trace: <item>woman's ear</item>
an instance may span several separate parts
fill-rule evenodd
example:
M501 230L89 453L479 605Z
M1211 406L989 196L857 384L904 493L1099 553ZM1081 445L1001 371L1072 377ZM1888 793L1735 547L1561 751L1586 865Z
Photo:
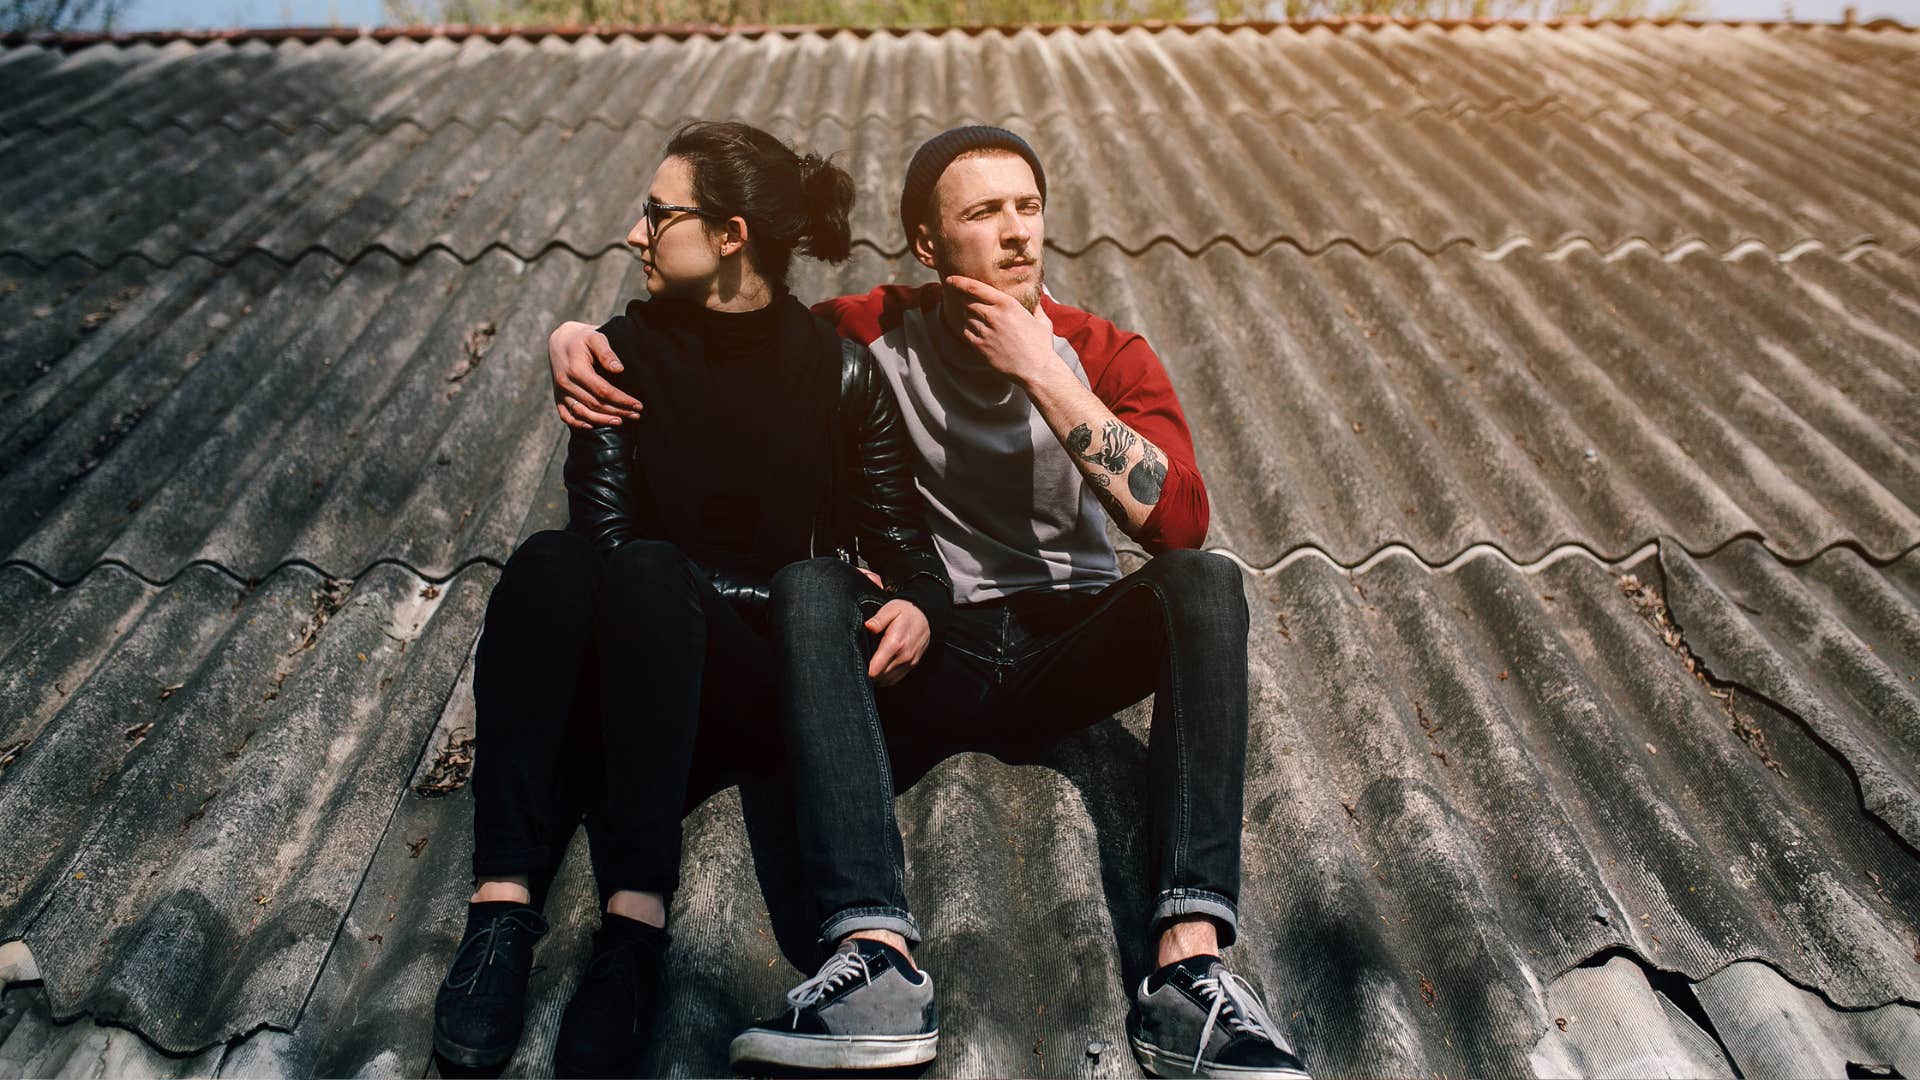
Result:
M744 249L748 241L748 227L743 217L735 216L726 220L720 239L718 254L724 258Z

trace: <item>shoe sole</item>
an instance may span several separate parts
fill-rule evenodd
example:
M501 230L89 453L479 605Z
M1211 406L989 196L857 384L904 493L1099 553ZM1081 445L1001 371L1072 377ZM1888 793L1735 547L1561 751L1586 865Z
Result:
M1289 1068L1269 1069L1215 1064L1208 1071L1198 1072L1193 1070L1193 1059L1191 1055L1173 1053L1135 1036L1129 1038L1143 1069L1150 1075L1158 1078L1225 1077L1235 1080L1312 1080L1304 1069Z
M432 1041L435 1051L451 1062L468 1068L485 1069L505 1063L512 1055L517 1043L500 1048L474 1048L455 1043L435 1029Z
M876 1069L917 1065L931 1061L937 1056L938 1032L910 1035L843 1036L790 1034L767 1031L749 1031L736 1037L730 1045L730 1063L735 1066L748 1063L817 1070Z

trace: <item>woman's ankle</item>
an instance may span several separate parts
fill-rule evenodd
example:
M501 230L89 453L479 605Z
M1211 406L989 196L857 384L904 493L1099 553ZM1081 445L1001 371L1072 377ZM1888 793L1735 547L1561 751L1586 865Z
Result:
M665 928L666 912L664 897L660 894L626 890L615 891L609 899L605 910L609 913L618 915L659 928Z
M528 879L523 876L480 879L477 888L470 897L469 903L496 902L504 901L525 904L531 904L531 895Z

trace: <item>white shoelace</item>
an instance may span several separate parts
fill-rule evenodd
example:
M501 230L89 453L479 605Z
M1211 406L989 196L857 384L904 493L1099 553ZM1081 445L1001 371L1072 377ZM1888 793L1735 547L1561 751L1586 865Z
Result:
M794 1022L798 1021L801 1010L814 1004L827 995L851 983L857 974L871 984L872 978L865 956L856 949L834 953L816 975L800 983L786 994L786 999L793 1012Z
M1283 1050L1288 1047L1278 1033L1278 1026L1266 1011L1253 988L1245 979L1221 967L1216 967L1217 977L1212 975L1193 981L1194 990L1212 1001L1211 1009L1202 1031L1192 1069L1197 1075L1211 1036L1219 1020L1224 1018L1232 1031L1262 1037Z

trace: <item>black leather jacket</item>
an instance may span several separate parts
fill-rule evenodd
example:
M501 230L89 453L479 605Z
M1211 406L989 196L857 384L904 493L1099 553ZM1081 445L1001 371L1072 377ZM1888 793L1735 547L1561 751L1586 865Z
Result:
M813 556L862 557L894 592L918 605L937 634L952 606L952 584L927 530L924 505L912 478L912 450L892 389L867 346L831 336L839 348L839 394L830 411L832 432L828 495L812 519ZM626 425L572 431L564 470L571 514L569 529L584 534L605 552L637 537L633 510L634 485L641 469ZM763 613L770 594L770 578L738 570L706 569L715 588L749 616Z

